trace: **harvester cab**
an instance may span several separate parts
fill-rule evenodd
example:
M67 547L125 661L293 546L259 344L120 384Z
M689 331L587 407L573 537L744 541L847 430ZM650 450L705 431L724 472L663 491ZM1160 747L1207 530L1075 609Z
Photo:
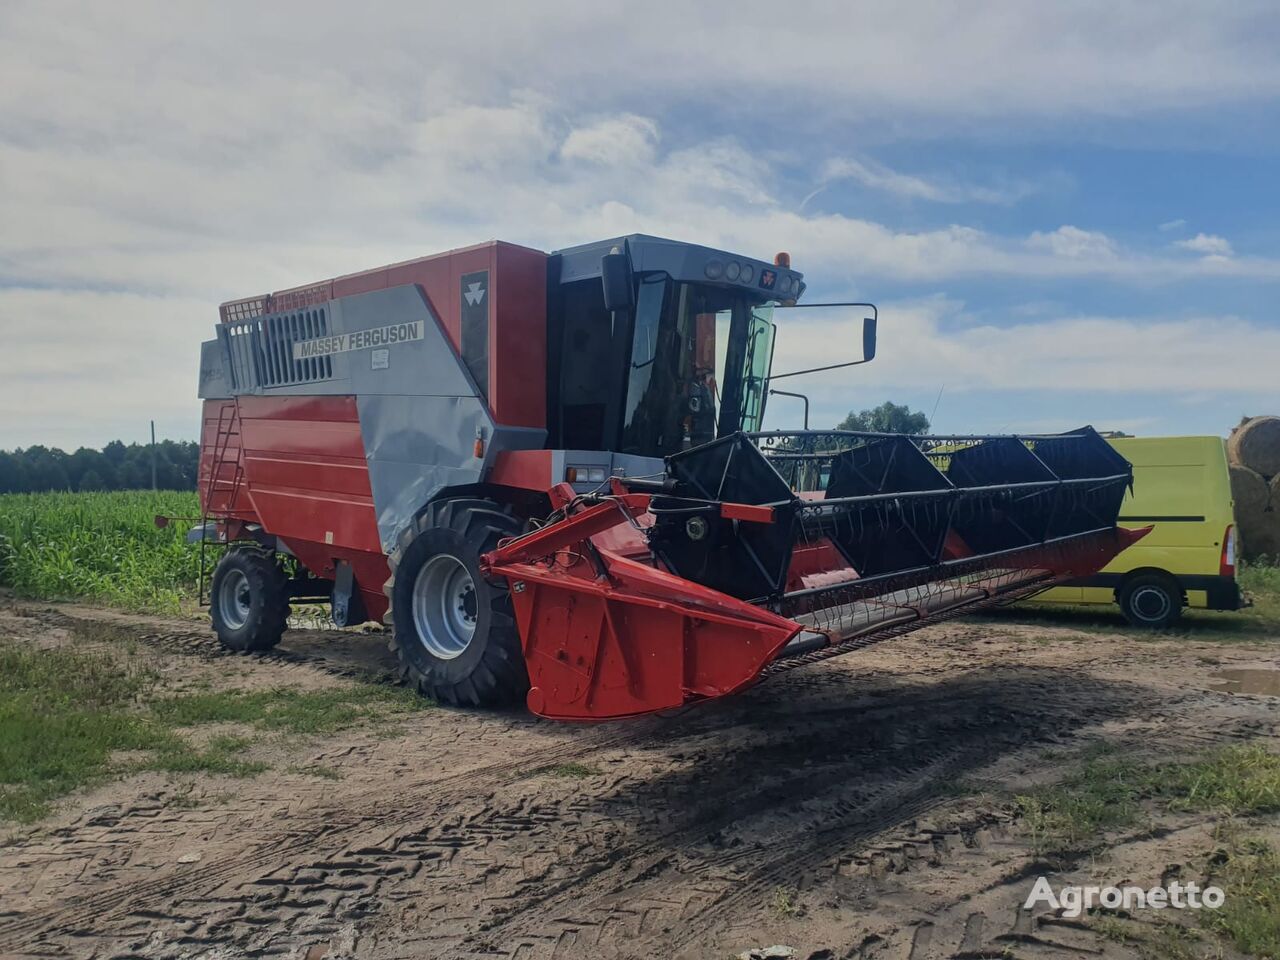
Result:
M802 275L787 266L730 255L703 247L637 235L573 248L554 254L548 326L551 363L549 445L658 458L737 432L761 429L775 337L772 315L778 303L798 300L805 286Z
M338 625L382 619L406 680L443 703L489 705L522 700L539 715L563 719L609 719L665 710L743 690L768 675L990 604L1004 603L1099 569L1138 535L1115 527L1131 468L1090 428L1056 436L919 438L827 431L760 432L771 380L776 316L801 298L806 284L784 254L768 261L636 234L550 253L491 243L223 304L215 336L202 347L201 551L221 550L208 590L212 619L223 645L261 651L280 641L292 603L328 601ZM876 312L870 307L859 354L818 369L868 361L875 353Z

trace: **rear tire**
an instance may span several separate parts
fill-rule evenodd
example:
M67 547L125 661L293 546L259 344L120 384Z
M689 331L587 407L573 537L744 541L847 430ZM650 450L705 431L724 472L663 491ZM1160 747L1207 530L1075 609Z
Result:
M1155 630L1166 629L1174 625L1180 618L1183 606L1182 589L1172 577L1158 573L1148 573L1135 576L1126 582L1118 593L1117 600L1127 620L1133 626Z
M287 578L274 553L263 547L246 545L235 547L225 553L215 568L210 587L211 618L220 642L225 647L236 652L258 652L275 647L286 629L290 609Z
M524 529L521 521L496 502L478 499L460 499L435 502L423 510L388 558L393 573L387 583L392 634L389 646L400 662L402 677L425 696L450 705L499 706L523 702L529 685L522 649L512 613L509 590L504 580L486 581L479 567L480 555L494 549L502 539L518 535Z

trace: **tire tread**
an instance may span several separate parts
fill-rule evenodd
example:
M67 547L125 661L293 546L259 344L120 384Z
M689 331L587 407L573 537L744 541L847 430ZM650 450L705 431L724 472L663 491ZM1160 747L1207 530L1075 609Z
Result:
M455 530L477 554L490 551L502 540L521 532L521 523L508 508L490 500L459 498L428 504L399 537L395 548L387 558L391 573L383 589L390 602L384 620L391 628L388 648L397 656L403 677L425 696L448 705L496 706L522 702L528 687L527 673L505 583L490 582L490 631L482 657L468 677L454 682L434 675L432 670L421 670L405 653L405 645L419 643L411 624L399 629L394 622L394 587L396 575L405 553L418 536L431 529L444 528Z

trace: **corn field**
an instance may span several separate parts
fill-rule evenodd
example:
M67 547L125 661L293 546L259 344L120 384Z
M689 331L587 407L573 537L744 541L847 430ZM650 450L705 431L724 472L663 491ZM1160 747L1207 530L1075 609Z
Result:
M198 572L198 548L185 543L185 531L192 525L181 522L159 530L152 521L157 514L191 517L198 512L196 493L172 491L123 491L119 492L17 494L0 495L0 585L22 596L46 599L84 599L134 610L175 613L196 596Z

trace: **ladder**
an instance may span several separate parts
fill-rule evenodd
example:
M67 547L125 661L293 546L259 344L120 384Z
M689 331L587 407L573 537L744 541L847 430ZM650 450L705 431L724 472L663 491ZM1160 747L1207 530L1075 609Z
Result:
M236 401L232 400L221 404L209 459L209 471L202 504L198 591L198 601L201 606L205 605L206 594L205 590L209 517L215 513L213 498L220 487L224 488L228 484L219 481L223 466L227 461L227 453L232 437L237 438L237 454L233 463L234 469L229 492L216 511L216 515L226 518L234 511L243 479L243 448L240 443L239 419Z
M221 403L209 464L209 471L204 500L204 512L206 516L214 512L214 495L220 488L225 489L228 483L219 479L227 459L227 453L232 438L240 439L238 410L235 401ZM230 490L216 512L224 517L234 511L244 474L242 448L237 441L237 456L232 462L234 474L229 482Z

